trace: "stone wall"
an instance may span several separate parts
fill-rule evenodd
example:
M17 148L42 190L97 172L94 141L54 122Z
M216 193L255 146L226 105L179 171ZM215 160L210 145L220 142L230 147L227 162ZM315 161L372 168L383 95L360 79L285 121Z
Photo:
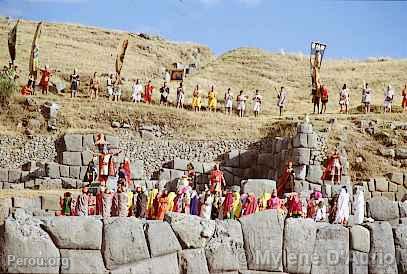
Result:
M316 223L309 219L287 219L275 210L269 210L243 217L239 220L205 220L195 216L173 213L168 213L164 222L139 220L134 218L64 217L32 217L19 208L1 227L0 240L0 271L7 273L118 273L185 274L234 273L238 274L293 273L405 273L407 250L406 225L403 218L400 222L377 221L349 227L324 223ZM43 262L50 263L45 267Z

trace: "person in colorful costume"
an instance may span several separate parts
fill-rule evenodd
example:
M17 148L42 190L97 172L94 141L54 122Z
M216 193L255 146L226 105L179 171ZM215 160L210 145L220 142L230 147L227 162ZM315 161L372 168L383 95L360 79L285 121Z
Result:
M342 168L342 166L339 153L337 149L335 149L331 156L328 158L325 169L321 178L323 180L331 180L332 185L333 184L339 184L341 180Z
M283 196L284 193L293 191L293 184L295 176L295 173L293 167L293 163L292 161L288 161L287 165L284 169L282 174L278 179L278 183L277 192L279 197Z

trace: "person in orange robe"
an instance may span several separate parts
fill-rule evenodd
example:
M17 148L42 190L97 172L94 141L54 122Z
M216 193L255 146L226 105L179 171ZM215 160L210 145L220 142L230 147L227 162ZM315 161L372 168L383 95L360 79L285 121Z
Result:
M283 173L278 179L277 195L281 197L285 192L288 185L289 187L289 183L294 181L295 175L293 167L293 163L292 161L288 161L287 165L284 169ZM288 191L290 192L293 190L291 189Z
M213 193L222 193L222 187L226 186L225 185L225 181L223 173L219 168L219 166L217 163L214 167L214 168L210 175L210 192Z
M167 191L164 191L162 194L157 197L158 202L157 205L158 206L157 210L156 219L159 220L164 220L164 217L167 211L168 203L168 196Z
M154 88L154 87L151 83L151 81L150 80L146 86L145 85L144 94L144 102L148 104L151 104L152 100L152 95Z

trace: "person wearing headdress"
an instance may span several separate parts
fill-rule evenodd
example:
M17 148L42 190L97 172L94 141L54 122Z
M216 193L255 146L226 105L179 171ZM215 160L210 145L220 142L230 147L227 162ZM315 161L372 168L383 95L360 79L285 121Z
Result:
M226 184L223 173L219 168L219 166L220 165L216 164L211 172L210 177L210 192L213 193L221 193L222 191L222 189Z
M165 215L168 210L168 198L167 191L164 191L157 195L157 209L156 220L164 220Z
M295 176L295 173L293 167L293 162L288 160L287 164L278 180L277 194L281 197L285 192L289 192L293 191L293 184Z
M62 207L61 215L69 216L73 216L75 214L73 214L71 206L72 202L72 194L69 192L65 192L63 198L62 200L61 198L61 209Z
M231 88L228 88L227 92L226 92L224 97L225 105L225 113L230 115L232 114L233 102L233 95L231 91Z
M98 173L97 168L95 163L96 159L97 158L92 158L92 159L89 163L87 168L85 178L80 178L86 182L91 183L92 183L96 180Z
M49 85L50 77L52 76L51 72L48 67L48 65L45 65L44 69L41 69L41 77L40 84L39 84L42 89L42 94L43 94L47 95L49 90Z
M195 112L199 112L201 109L201 96L199 91L199 87L197 84L194 90L192 96L193 94L192 103L192 108Z
M242 215L247 215L254 214L257 210L257 199L254 193L249 193L246 201L243 205L242 211Z
M208 107L209 111L214 112L216 112L217 102L217 96L215 90L214 92L214 87L213 85L208 93Z
M298 218L303 216L302 203L299 197L298 193L295 193L295 192L288 195L287 203L288 207L288 213L289 217L291 217Z
M322 198L322 194L317 189L313 189L315 190L311 193L307 203L307 218L310 218L315 219L319 203Z
M281 201L277 194L277 193L276 189L274 189L269 200L267 202L267 209L280 209L281 207Z
M343 186L340 192L338 199L337 205L337 209L334 223L339 224L345 224L345 226L348 222L350 212L349 207L349 194L347 190L346 186Z
M113 149L108 150L107 142L104 135L100 133L97 135L97 139L95 143L99 150L99 153L97 154L99 158L98 163L99 161L99 181L102 185L106 185L107 180L109 176L115 176L116 174L116 166L114 161L113 158L114 155L118 155L121 151L116 151Z
M78 216L88 216L89 206L89 202L88 187L84 187L82 188L82 192L78 197L76 207L76 211Z
M339 184L341 180L342 170L342 166L338 149L335 148L335 149L331 156L328 158L327 163L325 169L321 178L321 180L331 180L332 184L336 183Z
M387 88L384 93L385 98L384 99L384 112L392 112L392 105L394 97L394 90L393 90L391 85L389 84L387 87Z
M75 68L73 74L70 75L71 91L71 98L77 97L77 95L80 83L80 78L79 74L78 74L76 69Z

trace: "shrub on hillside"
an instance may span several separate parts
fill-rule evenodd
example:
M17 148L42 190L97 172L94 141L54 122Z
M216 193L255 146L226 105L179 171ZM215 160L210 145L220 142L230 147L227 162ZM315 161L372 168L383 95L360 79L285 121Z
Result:
M17 93L18 87L16 83L8 77L5 75L1 75L0 73L0 107L4 107L8 105L13 95Z

